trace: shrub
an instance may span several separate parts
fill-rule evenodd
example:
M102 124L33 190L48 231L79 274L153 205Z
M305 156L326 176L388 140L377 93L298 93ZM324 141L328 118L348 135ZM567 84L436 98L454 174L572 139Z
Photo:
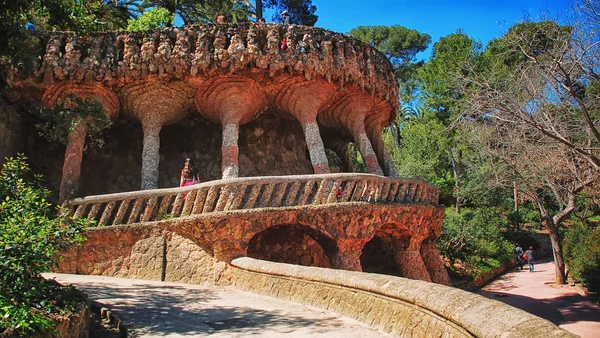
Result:
M53 209L47 199L51 192L41 186L39 176L33 176L33 182L27 181L23 178L29 174L29 168L23 155L19 155L16 159L7 158L0 175L0 330L16 331L22 335L51 329L48 317L51 313L59 313L64 310L72 310L73 306L64 295L64 289L54 282L43 279L40 273L50 270L58 261L58 253L84 240L83 231L85 227L85 220L74 221L62 213L52 214Z
M506 226L505 222L506 218L500 208L484 208L472 209L464 208L459 215L451 208L447 208L441 234L436 245L440 251L451 263L451 268L457 263L461 263L463 271L456 271L460 274L465 274L472 279L483 273L491 271L512 259L512 245L503 236L502 229Z
M571 227L566 231L564 242L564 253L566 262L569 266L570 273L574 279L583 283L590 291L598 293L600 290L600 228L578 224Z

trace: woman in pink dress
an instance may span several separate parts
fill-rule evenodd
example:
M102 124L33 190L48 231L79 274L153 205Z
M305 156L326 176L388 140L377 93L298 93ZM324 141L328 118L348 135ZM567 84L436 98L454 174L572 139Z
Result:
M200 183L200 180L195 167L191 158L187 158L185 161L184 166L181 172L180 181L180 187L190 186L195 184Z

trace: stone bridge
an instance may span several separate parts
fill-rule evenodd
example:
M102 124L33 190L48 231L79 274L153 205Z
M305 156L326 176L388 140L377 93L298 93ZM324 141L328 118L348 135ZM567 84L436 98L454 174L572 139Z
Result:
M219 261L229 262L236 257L246 256L287 263L361 271L379 272L447 284L449 280L434 244L440 233L443 209L437 206L438 190L421 180L388 178L369 174L323 174L316 175L240 178L208 182L189 187L151 190L87 197L70 201L66 204L77 218L83 217L96 221L95 225L110 232L123 231L118 225L141 224L147 227L167 230L190 240ZM98 246L88 245L88 249L101 250Z

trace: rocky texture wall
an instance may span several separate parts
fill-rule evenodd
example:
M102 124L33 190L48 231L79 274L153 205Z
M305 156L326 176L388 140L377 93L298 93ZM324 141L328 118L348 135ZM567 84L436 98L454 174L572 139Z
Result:
M95 275L165 281L182 282L200 284L206 283L213 284L229 284L231 279L231 272L226 263L217 261L205 249L186 239L160 226L151 227L128 225L102 228L90 228L87 233L88 239L83 248L62 254L63 258L55 272Z
M233 259L235 286L244 290L297 302L307 305L318 307L352 317L378 329L396 336L411 337L570 337L576 337L548 321L502 303L465 291L437 284L388 276L299 266L255 260L250 258Z
M16 106L16 105L10 103L4 96L0 94L0 166L4 161L5 157L14 156L17 152L22 151L21 128L21 117Z

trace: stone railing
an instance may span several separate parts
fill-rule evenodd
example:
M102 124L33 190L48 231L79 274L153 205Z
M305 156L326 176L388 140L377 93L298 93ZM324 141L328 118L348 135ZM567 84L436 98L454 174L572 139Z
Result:
M265 177L239 178L206 182L191 186L178 188L147 190L85 197L68 201L64 204L76 218L86 218L97 221L98 226L139 223L207 213L260 208L281 208L308 205L330 204L351 202L384 203L398 204L405 203L437 204L439 197L438 188L428 185L425 181L413 179L397 179L368 174L343 173L335 174Z
M346 82L391 102L397 102L398 86L392 67L386 56L368 45L349 36L314 27L272 24L260 25L247 23L242 24L203 25L174 28L166 28L143 32L113 32L97 33L87 36L78 36L70 32L35 33L39 40L39 59L34 67L34 78L48 86L56 81L97 82L110 87L156 75L163 80L182 79L192 76L211 76L215 74L242 72L259 68L272 76L281 71L296 74L303 74L308 79L319 76L329 81L334 81L343 87ZM30 77L20 74L17 68L13 68L8 76L9 83L16 83Z
M234 259L231 263L234 268L234 285L243 290L279 298L317 307L352 317L377 329L398 337L503 337L507 338L536 337L577 337L546 320L505 304L473 293L442 285L423 281L376 274L293 265L263 261L245 257Z

